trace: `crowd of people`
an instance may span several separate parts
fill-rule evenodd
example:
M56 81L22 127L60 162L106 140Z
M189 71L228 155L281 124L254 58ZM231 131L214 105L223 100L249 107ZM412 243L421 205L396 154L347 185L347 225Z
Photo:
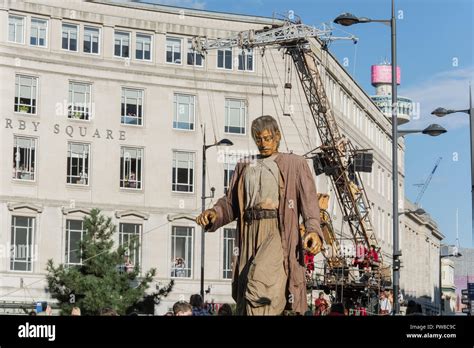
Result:
M232 316L233 312L232 308L228 303L223 304L218 308L217 313L213 313L213 307L208 304L203 302L201 295L195 294L191 296L189 302L184 301L180 301L176 302L173 306L173 310L166 313L165 316L208 316L216 314L219 316Z

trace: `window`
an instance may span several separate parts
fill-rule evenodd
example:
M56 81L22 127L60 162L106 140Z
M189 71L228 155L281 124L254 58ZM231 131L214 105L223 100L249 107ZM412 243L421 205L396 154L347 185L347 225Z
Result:
M85 26L84 29L83 53L99 54L100 36L100 29L98 28Z
M226 194L233 174L235 169L236 163L236 159L229 155L224 163L224 194Z
M174 151L173 154L172 182L172 191L177 192L194 192L194 153L188 152Z
M72 82L70 80L69 85L68 101L69 99L68 108L68 118L78 119L83 120L89 120L91 111L91 85L86 83Z
M142 224L125 223L119 223L119 245L125 249L126 261L134 267L140 265L141 249Z
M67 183L70 184L84 185L88 185L89 181L89 168L90 146L89 144L79 143L73 143L71 141L68 145L67 170Z
M191 277L192 272L193 242L193 232L194 228L190 227L173 226L172 231L172 248L171 252L172 260L171 277Z
M130 34L126 32L115 31L114 42L114 56L119 57L125 58L129 58L130 36Z
M8 41L23 44L24 42L24 32L25 34L24 25L24 17L11 15L9 17L9 24Z
M35 180L35 171L36 139L34 138L14 136L13 163L13 179L28 180L32 181Z
M136 37L136 59L139 60L151 60L151 58L152 36L143 34L137 34Z
M40 19L36 18L31 18L31 22L30 45L34 46L38 46L45 47L47 44L47 24L48 24L47 20Z
M188 38L188 43L187 60L187 64L190 65L198 66L202 67L203 65L204 56L193 49L192 40Z
M226 99L225 104L225 132L228 133L245 134L246 116L246 101L242 100Z
M234 251L236 236L236 228L224 228L224 233L223 237L224 241L223 272L223 279L232 279L232 271Z
M124 124L138 125L142 125L143 111L143 90L126 88L122 88L121 114L121 123Z
M120 174L120 188L142 189L142 169L143 153L143 149L138 148L126 147L121 147Z
M382 169L381 174L381 195L384 196L385 196L385 171L386 170Z
M80 244L84 236L85 231L83 221L79 220L66 220L66 243L65 263L69 265L81 265L82 263L81 247Z
M37 90L38 80L36 77L32 77L20 75L16 75L15 82L15 90L14 111L23 113L32 114L36 114L36 110Z
M166 62L176 64L181 64L181 39L177 38L168 38L170 37L166 38Z
M78 26L70 24L63 24L62 27L62 49L72 51L77 51L78 49L77 45L78 37Z
M17 271L32 271L32 265L34 257L36 257L34 245L35 219L31 217L17 216L12 216L11 239L10 270Z
M225 69L232 70L232 49L230 48L228 49L222 50L218 50L217 53L217 67L220 68Z
M243 50L239 53L238 60L238 70L247 71L253 71L253 50L249 49L251 50Z
M174 94L174 104L173 129L194 130L195 114L195 97L191 95Z

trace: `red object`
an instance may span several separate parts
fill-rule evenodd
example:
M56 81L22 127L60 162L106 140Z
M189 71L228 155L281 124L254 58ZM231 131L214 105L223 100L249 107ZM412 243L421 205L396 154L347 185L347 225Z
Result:
M372 258L372 261L377 262L379 261L379 257L377 251L376 251L372 249L373 250L370 250L368 255L371 260Z
M313 271L314 269L314 255L307 253L305 253L304 261L306 266L307 270Z

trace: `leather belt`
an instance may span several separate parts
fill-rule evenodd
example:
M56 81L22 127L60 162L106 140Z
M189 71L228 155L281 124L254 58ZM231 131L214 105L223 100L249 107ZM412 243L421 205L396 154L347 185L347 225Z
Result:
M244 221L249 224L251 224L253 220L269 219L278 217L278 210L272 209L246 209L244 213Z

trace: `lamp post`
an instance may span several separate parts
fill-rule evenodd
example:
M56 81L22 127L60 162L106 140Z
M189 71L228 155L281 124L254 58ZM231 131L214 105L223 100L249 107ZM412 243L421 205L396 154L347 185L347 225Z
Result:
M393 200L392 212L393 218L393 290L394 296L393 305L395 314L399 314L399 303L398 299L399 287L399 277L400 259L401 253L399 249L399 231L398 198L398 131L397 124L398 110L397 102L396 47L396 28L395 7L394 0L391 0L391 19L387 20L381 20L371 19L364 17L357 17L349 13L340 14L333 22L345 26L361 23L378 22L385 24L390 25L391 29L391 51L392 95L392 154Z
M406 130L398 130L398 136L401 137L409 134L420 133L431 136L438 136L447 132L447 130L441 126L437 124L432 124L430 125L424 129L420 130L414 130L410 129Z
M216 146L230 146L234 144L228 139L223 139L215 143L210 145L206 145L206 140L205 129L203 126L203 136L202 159L202 184L201 207L201 213L205 211L205 202L206 198L213 198L215 189L212 186L211 191L211 196L206 196L206 151L210 148ZM203 225L201 228L201 271L200 290L200 294L203 300L204 298L204 270L205 248L205 228Z
M426 214L426 212L425 210L421 208L417 208L416 210L407 210L399 212L398 215L402 215L412 213L416 215L422 215Z
M354 24L376 22L385 24L391 26L391 71L392 77L391 81L392 89L392 170L393 186L392 191L393 195L392 200L393 230L393 286L394 300L393 305L395 314L399 314L399 303L398 299L399 287L399 278L400 260L401 252L399 246L399 227L398 194L398 124L397 86L396 61L397 56L396 43L396 29L395 6L395 0L391 0L391 19L385 19L381 20L364 17L358 17L349 13L343 13L334 20L335 23L345 26L349 26ZM428 134L421 131L410 131L404 134L423 132L421 133Z
M461 253L457 252L453 254L442 255L441 252L441 247L440 245L439 265L439 314L441 317L442 313L442 298L443 294L442 289L442 276L441 278L442 273L441 268L442 270L442 258L449 257L461 257L462 255Z
M473 140L474 128L474 122L472 118L474 117L474 108L472 104L472 100L471 85L469 85L469 109L465 110L457 110L447 109L440 107L434 110L431 114L435 115L439 117L443 117L449 114L461 112L469 115L470 129L470 141L471 173L471 203L472 219L471 223L472 237L472 242L474 246L474 144Z

